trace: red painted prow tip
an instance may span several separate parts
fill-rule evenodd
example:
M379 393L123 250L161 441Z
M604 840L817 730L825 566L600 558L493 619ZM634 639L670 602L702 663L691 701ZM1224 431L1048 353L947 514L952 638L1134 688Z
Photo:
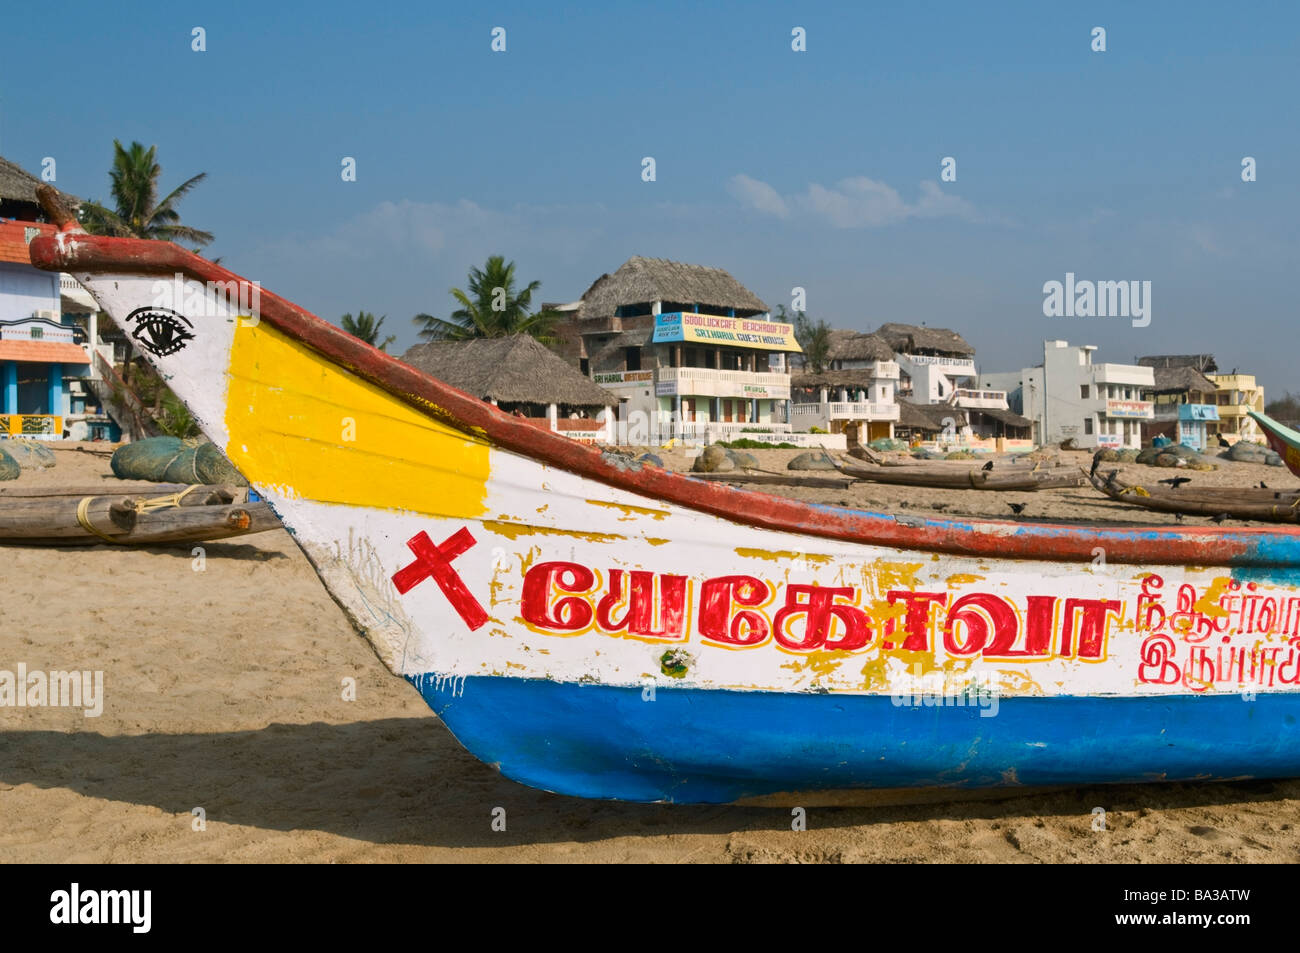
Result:
M51 221L58 226L60 231L66 233L85 233L83 229L73 213L64 203L61 194L50 185L43 183L35 187L38 201Z

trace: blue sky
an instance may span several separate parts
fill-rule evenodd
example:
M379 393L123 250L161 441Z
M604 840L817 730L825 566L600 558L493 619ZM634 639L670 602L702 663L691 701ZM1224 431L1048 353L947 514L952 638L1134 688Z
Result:
M58 186L86 198L106 198L112 138L158 145L165 189L202 170L209 178L180 206L186 222L217 234L207 254L330 320L360 308L387 315L399 352L415 341L411 315L451 311L448 290L493 252L514 260L524 280L541 279L543 300L571 300L634 253L725 267L773 307L805 287L809 313L838 327L870 329L890 320L953 327L974 344L983 371L1011 370L1040 361L1044 337L1100 345L1097 359L1122 362L1146 353L1215 352L1223 369L1257 373L1272 397L1300 387L1294 356L1300 199L1295 91L1300 88L1300 12L1294 3L715 4L357 4L323 0L300 4L26 4L7 10L0 69L0 154L37 172L45 155L57 159ZM1069 271L1081 279L1152 281L1152 323L1139 329L1123 318L1044 318L1042 285ZM1258 181L1241 182L1241 157L1257 158ZM957 181L939 182L942 157L957 159ZM342 157L357 158L357 182L341 181ZM191 28L206 29L207 52L191 51ZM506 53L490 51L494 26L506 28ZM806 29L807 52L791 51L791 29ZM641 181L642 157L656 158L656 182ZM1094 26L1106 28L1106 53L1090 50Z

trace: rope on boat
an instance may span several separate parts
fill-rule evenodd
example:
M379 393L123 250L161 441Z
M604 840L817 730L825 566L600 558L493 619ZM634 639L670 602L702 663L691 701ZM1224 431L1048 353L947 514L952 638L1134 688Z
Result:
M180 492L157 497L137 499L133 501L133 507L136 513L143 513L180 506L183 498L199 486L192 485ZM80 526L88 532L111 543L120 544L134 542L128 538L114 538L100 531L90 523L88 513L90 505L97 497L84 497L77 503L76 518Z
M85 497L79 501L76 511L76 518L80 526L87 531L111 543L117 543L122 542L101 532L90 523L88 517L88 510L89 506L97 497Z

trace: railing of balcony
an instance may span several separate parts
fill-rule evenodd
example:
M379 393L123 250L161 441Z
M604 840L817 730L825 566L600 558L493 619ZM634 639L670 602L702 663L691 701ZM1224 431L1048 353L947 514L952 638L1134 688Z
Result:
M1005 401L1007 397L1007 392L995 390L983 390L965 389L959 388L954 391L954 398L961 398Z

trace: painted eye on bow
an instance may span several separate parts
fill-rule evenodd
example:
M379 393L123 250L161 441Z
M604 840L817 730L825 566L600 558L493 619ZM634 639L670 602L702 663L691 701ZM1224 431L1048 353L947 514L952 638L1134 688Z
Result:
M143 348L158 356L170 355L182 349L195 335L188 329L193 327L192 323L178 313L167 309L146 307L135 310L126 318L127 322L137 324L130 334Z

